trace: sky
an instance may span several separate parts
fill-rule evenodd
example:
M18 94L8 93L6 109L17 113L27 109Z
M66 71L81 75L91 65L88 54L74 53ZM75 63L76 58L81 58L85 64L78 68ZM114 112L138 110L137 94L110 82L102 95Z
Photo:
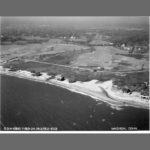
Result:
M5 23L10 25L15 23L18 24L24 23L28 23L36 25L45 25L61 27L67 27L84 28L96 28L106 26L121 26L123 25L144 24L148 23L148 17L141 16L141 17L136 16L130 17L125 16L121 17L115 17L109 16L111 17L106 16L102 17L103 16L97 17L84 17L80 16L74 17L68 16L70 17L58 17L54 16L54 17L43 16L41 17L2 17L2 23Z

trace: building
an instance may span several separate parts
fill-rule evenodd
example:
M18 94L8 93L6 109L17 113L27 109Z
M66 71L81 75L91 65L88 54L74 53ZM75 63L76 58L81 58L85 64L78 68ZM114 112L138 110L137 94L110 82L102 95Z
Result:
M124 49L125 48L125 44L121 44L121 48Z
M72 35L70 38L70 40L75 40L76 38L76 37Z
M55 78L56 80L63 81L65 80L64 76L60 75L56 75Z
M104 70L104 67L94 67L93 70L93 72L102 71Z
M123 43L121 46L121 49L124 50L129 51L129 52L133 50L133 47L131 46L125 46L127 45Z
M147 51L148 51L148 46L134 46L134 52L139 53L143 53Z

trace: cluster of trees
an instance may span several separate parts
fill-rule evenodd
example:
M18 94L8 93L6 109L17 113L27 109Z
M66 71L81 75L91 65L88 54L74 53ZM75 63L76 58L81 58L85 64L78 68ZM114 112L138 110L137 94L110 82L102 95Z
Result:
M117 32L110 34L112 38L108 39L112 41L111 42L115 43L113 44L115 45L122 46L120 45L124 43L128 46L147 46L149 42L149 36L148 32L144 31L121 31Z
M1 39L1 44L3 45L15 43L16 44L20 44L35 43L40 43L48 41L48 39L46 38L41 38L37 39L35 38L31 39L33 38L28 39L23 37L24 36L19 35L21 36L7 35L6 36L2 36Z
M137 73L127 74L125 77L121 77L115 78L114 83L116 85L125 92L127 93L131 93L135 91L138 92L139 92L143 95L148 96L149 94L149 85L148 87L149 83L149 76L148 72L139 72L141 73Z

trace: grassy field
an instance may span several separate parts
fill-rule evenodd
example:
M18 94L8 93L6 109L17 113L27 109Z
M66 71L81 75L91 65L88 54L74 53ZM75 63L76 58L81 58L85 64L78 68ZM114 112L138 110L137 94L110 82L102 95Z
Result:
M110 42L109 42L105 40L106 38L106 37L100 34L96 34L93 38L89 43L91 45L95 46L100 45L98 46L102 45L100 46L105 45L110 45Z
M1 48L1 56L2 60L6 61L7 60L11 59L15 57L21 57L35 59L33 58L40 55L49 54L53 54L60 53L68 51L81 50L88 49L89 47L72 44L67 44L63 43L63 41L59 39L52 39L47 42L40 44L41 43L32 44L18 45L14 44L10 45L2 45Z
M139 59L137 56L132 56L131 58L130 54L129 56L127 51L125 51L121 50L111 46L95 46L95 51L94 51L90 53L83 54L81 55L74 61L72 63L73 66L81 66L86 67L91 66L104 67L107 71L107 68L115 69L118 68L118 71L129 70L137 70L141 69L141 68L144 63L144 68L147 69L148 69L149 65L148 59L144 57Z
M115 77L116 75L110 72L103 73L99 72L92 72L88 70L83 70L75 69L59 66L52 65L48 64L43 64L35 62L31 62L17 61L13 61L13 62L5 64L4 67L9 68L13 68L14 72L16 70L22 69L20 70L25 70L39 72L46 72L51 75L55 75L60 74L64 76L65 78L69 79L70 82L81 81L89 81L93 79L101 80L102 81L106 81L111 79Z
M69 65L75 60L82 54L89 53L95 50L90 48L88 49L75 50L71 51L73 50L69 51L65 51L60 53L52 54L46 54L40 55L37 59L38 61L43 62L47 62L57 64L65 65Z

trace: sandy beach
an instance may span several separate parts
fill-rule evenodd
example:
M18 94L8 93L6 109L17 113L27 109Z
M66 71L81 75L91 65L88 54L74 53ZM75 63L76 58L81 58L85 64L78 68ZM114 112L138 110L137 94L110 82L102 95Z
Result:
M97 101L101 101L105 102L115 109L121 109L121 107L126 106L131 106L139 108L149 109L149 100L142 100L139 93L128 94L118 90L112 90L113 85L113 81L111 80L103 82L101 82L97 80L93 80L86 82L82 82L78 81L73 83L69 83L67 79L63 81L60 81L54 78L50 78L51 76L46 73L42 73L42 75L40 76L33 76L31 72L22 70L15 71L9 71L9 69L1 67L0 68L0 73L3 74L17 77L44 83L53 85L57 86L70 90L70 91L86 95L91 97Z

